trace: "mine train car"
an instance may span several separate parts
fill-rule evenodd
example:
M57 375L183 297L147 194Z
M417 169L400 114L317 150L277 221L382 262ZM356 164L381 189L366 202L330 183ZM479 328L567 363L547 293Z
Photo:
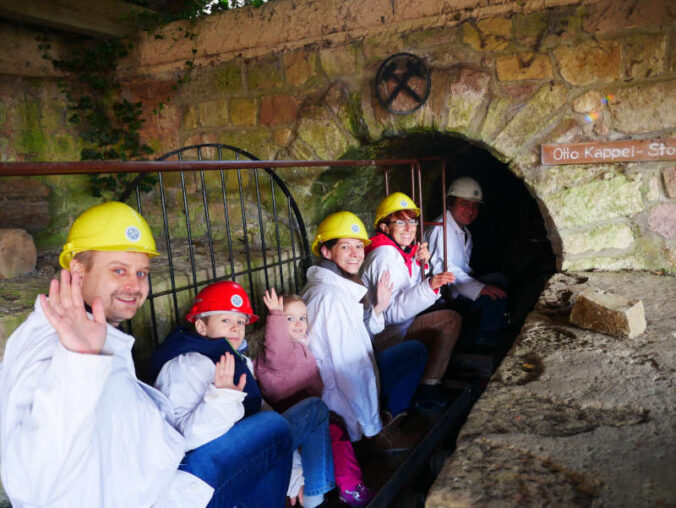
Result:
M44 163L43 169L32 168L32 174L107 173L127 174L122 180L127 183L112 198L129 204L143 214L151 226L161 255L153 261L148 301L133 320L122 325L137 338L133 353L139 378L148 382L148 361L157 346L174 326L182 323L187 309L198 291L214 281L233 280L241 284L251 296L254 312L265 315L262 297L266 288L274 287L281 293L299 293L305 283L305 272L313 262L305 220L293 196L292 189L303 190L303 171L327 171L346 177L357 171L380 172L378 193L370 201L375 211L375 203L391 192L402 191L412 196L422 211L418 231L421 238L423 228L441 224L429 222L428 207L437 212L445 208L446 171L443 158L354 161L260 161L251 153L223 144L206 144L183 148L148 162ZM454 398L453 403L441 414L410 414L408 418L423 420L422 428L428 429L415 448L407 452L383 456L371 453L367 444L355 446L368 486L379 491L369 506L422 506L427 490L454 449L457 434L472 406L511 344L509 337L494 349L479 351L458 347L451 359L445 383ZM255 357L262 348L263 319L255 330L247 330L249 355ZM515 336L520 323L515 319L510 333ZM329 499L329 504L338 506L337 496ZM372 217L361 217L366 224L372 224ZM424 189L434 202L430 208L430 197L424 198ZM430 186L429 175L435 175L436 179Z

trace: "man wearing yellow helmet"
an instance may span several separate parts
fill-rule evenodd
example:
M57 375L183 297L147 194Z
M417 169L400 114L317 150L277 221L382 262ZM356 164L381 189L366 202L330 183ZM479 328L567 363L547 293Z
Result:
M134 339L117 328L121 321L132 318L148 296L150 257L158 255L150 229L143 217L123 203L109 202L87 210L74 222L60 257L61 278L50 283L49 296L40 295L29 318L8 340L0 375L1 474L4 487L14 506L44 506L70 508L76 506L205 507L216 491L219 495L236 491L228 483L240 467L249 467L253 486L275 472L287 482L291 458L289 426L274 412L264 418L279 429L257 442L257 423L239 433L260 444L267 457L266 463L203 464L203 474L188 473L183 464L192 460L186 455L185 439L174 429L174 409L165 395L136 379L131 352ZM230 433L203 446L229 447L222 439Z
M399 345L381 353L374 354L370 337L383 330L384 325L382 312L387 307L392 289L388 273L383 273L376 285L374 298L370 298L358 274L364 259L364 246L370 243L363 222L351 212L341 211L326 217L319 226L312 247L313 253L320 258L319 263L308 270L307 277L308 281L301 295L306 304L309 323L309 346L316 358L324 386L322 398L329 408L344 419L351 441L359 440L362 435L375 438L375 446L384 451L396 451L409 448L414 444L415 436L407 436L400 432L401 418L409 407L427 360L427 351L421 343L414 341ZM384 409L381 421L380 400Z

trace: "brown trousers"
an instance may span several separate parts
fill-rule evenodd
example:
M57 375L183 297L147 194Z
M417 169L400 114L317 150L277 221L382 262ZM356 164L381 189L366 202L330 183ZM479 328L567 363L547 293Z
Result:
M428 361L423 376L423 380L440 380L443 376L448 365L453 348L459 336L461 325L461 316L454 310L444 309L427 313L417 317L408 329L405 337L388 337L385 341L376 339L374 343L374 349L381 351L407 340L417 340L423 343L428 351Z
M423 343L428 349L428 361L423 376L423 380L441 380L447 368L451 354L459 335L461 327L461 315L452 310L445 309L427 313L417 317L409 328L406 335L405 340L417 340Z

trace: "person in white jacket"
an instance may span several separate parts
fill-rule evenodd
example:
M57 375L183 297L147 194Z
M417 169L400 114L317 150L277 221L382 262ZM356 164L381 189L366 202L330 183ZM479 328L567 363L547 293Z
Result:
M179 430L186 437L191 448L196 448L213 439L218 434L228 435L239 432L239 427L267 412L261 410L263 400L258 384L253 375L253 365L250 359L238 350L244 340L246 324L258 321L244 287L233 281L228 280L211 283L198 293L186 319L196 327L194 331L180 326L171 332L151 358L151 374L159 372L155 386L173 402ZM325 404L317 397L309 397L285 410L281 415L289 424L294 449L300 448L302 466L294 469L288 494L294 504L297 497L304 508L313 508L323 502L325 493L334 488L334 474L328 424L329 413ZM240 442L231 442L228 453L234 463L246 460L249 454L257 452L245 438ZM276 491L260 487L256 493L257 506L282 506ZM228 387L217 387L218 366L229 360L235 367ZM262 427L257 430L259 435L267 430ZM247 490L246 486L237 484L237 488ZM233 373L238 385L232 385Z
M313 253L322 260L307 271L307 283L301 295L307 307L309 323L310 347L316 359L324 386L322 397L329 409L342 416L352 441L359 440L362 436L373 437L377 448L384 451L396 451L411 448L417 436L401 433L401 419L409 407L427 360L427 351L421 343L414 341L399 345L381 353L374 354L370 336L382 331L384 325L382 311L388 305L391 289L388 273L383 274L376 287L375 305L371 307L366 288L357 275L364 259L364 246L370 243L363 224L357 216L347 211L340 211L325 218L319 226L312 248ZM385 425L381 419L381 399Z
M138 213L122 203L109 202L87 210L73 223L60 258L61 276L50 283L49 296L39 295L34 311L8 340L0 375L0 460L3 485L14 507L205 507L222 486L182 469L187 442L173 426L173 406L164 395L136 378L131 352L134 339L117 328L121 321L132 318L145 300L148 293L149 258L158 254L148 225ZM288 475L292 446L288 428L282 420L274 439L280 448L270 452L267 464L250 464L261 478L278 465Z
M461 319L458 313L449 309L442 309L424 313L427 309L434 305L439 296L439 288L454 281L455 276L447 271L424 277L422 273L430 256L426 243L416 243L417 224L420 211L411 198L404 193L396 192L384 198L377 206L375 224L376 234L370 238L372 243L365 249L366 259L362 268L362 279L368 288L374 288L383 273L389 272L393 290L389 304L384 311L385 329L374 338L374 346L379 352L408 339L420 340L428 349L428 361L416 399L416 406L422 410L442 410L450 403L450 398L441 385L441 380L445 373L460 330Z
M495 346L497 332L503 327L507 295L506 291L507 279L503 274L495 273L487 274L481 277L474 277L470 263L473 245L472 236L468 228L477 218L483 199L483 192L478 182L470 177L460 177L453 181L447 190L446 231L446 241L444 245L444 231L442 226L435 226L427 229L425 236L431 252L430 264L434 273L449 270L455 275L455 284L448 286L447 293L452 305L464 315L476 311L481 313L478 328L474 333L473 340L480 346ZM443 213L434 222L442 222L444 217Z

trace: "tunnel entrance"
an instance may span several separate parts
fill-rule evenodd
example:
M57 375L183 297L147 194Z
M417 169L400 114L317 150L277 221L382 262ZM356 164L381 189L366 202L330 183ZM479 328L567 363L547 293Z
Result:
M522 181L511 172L508 166L497 159L485 148L461 138L437 133L414 133L405 136L385 139L377 144L364 148L358 157L387 159L406 158L424 159L437 156L445 161L446 185L458 177L469 176L478 181L482 188L485 202L476 220L469 226L474 245L470 262L476 276L498 271L506 275L510 282L508 310L511 317L511 325L507 333L516 336L527 314L534 306L547 280L556 270L556 261L538 205ZM423 161L423 189L425 221L431 221L442 214L441 190L442 186L441 165L438 161ZM410 194L410 181L407 172L396 173L392 172L390 191L400 190Z
M445 169L446 187L457 177L468 176L478 181L482 187L484 203L477 219L469 226L474 245L470 264L476 277L493 272L502 272L509 280L507 312L510 316L509 325L503 332L498 346L488 350L478 351L472 348L463 317L463 334L454 348L444 384L457 394L466 394L471 387L477 398L513 343L527 315L533 308L547 281L556 270L556 260L538 204L522 181L484 147L461 138L437 133L415 133L400 137L389 138L347 154L346 159L419 159L423 166L422 186L425 222L433 221L442 214L442 173ZM427 418L425 424L432 429L445 429L436 442L430 446L428 458L417 469L410 466L409 459L400 457L391 458L387 461L360 453L360 447L356 445L368 484L378 486L387 480L379 498L391 500L374 506L423 507L429 489L447 458L453 453L458 433L475 399L471 399L451 420L447 420L448 412L440 419L412 415L408 428L415 428L414 421ZM351 201L353 208L359 200L364 208L356 211L372 225L373 208L385 191L378 177L370 179L358 175L351 185L359 188L363 199ZM392 170L390 174L389 192L400 191L411 194L410 172ZM388 477L404 473L410 467L409 481L396 485ZM389 489L396 491L389 499L381 494ZM363 196L373 196L365 202Z

